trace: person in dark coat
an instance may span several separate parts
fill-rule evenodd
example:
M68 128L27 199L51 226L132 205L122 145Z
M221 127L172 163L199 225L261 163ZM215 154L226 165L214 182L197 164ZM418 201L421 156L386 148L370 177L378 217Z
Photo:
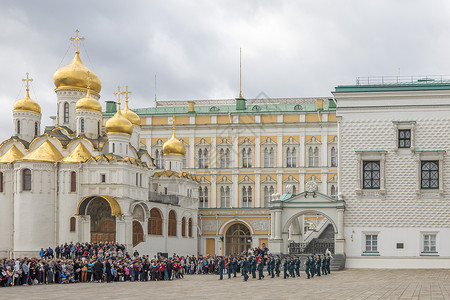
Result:
M250 268L250 264L246 257L244 257L244 260L242 266L242 272L244 277L244 281L247 281L249 277L247 273L248 272Z
M102 280L103 268L103 264L99 258L94 264L93 270L94 274L94 280L98 281L96 282L101 282Z
M111 265L110 260L107 260L105 263L106 279L106 280L108 283L111 282L112 275L111 272Z

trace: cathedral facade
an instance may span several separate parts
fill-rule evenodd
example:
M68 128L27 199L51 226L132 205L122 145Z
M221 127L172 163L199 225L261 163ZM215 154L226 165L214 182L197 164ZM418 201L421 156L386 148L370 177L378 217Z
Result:
M102 107L99 102L101 87L101 80L84 65L80 58L77 32L75 56L70 64L55 71L53 79L55 85L57 113L54 125L41 130L41 106L29 97L29 78L24 79L27 88L25 98L16 101L13 110L14 134L0 145L0 215L3 222L0 234L0 257L16 257L36 255L40 249L66 242L111 241L126 245L128 252L137 249L141 254L174 253L197 254L198 187L199 183L196 177L184 171L182 163L185 153L185 147L175 136L175 128L165 133L172 136L162 147L166 153L164 166L156 171L151 155L140 142L141 128L141 118L128 108L128 90L116 92L118 107L115 114L107 120L103 118ZM124 94L126 102L125 108L121 110L120 101Z

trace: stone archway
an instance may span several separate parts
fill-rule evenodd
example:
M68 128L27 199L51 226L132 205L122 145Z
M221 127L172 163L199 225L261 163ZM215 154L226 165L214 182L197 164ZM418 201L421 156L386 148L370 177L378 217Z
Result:
M79 204L77 214L89 216L89 220L90 242L116 242L116 216L121 215L121 211L120 206L115 199L109 196L90 196L83 199Z
M300 239L297 235L304 233L304 225L298 220L304 221L304 216L322 216L326 221L325 225L329 228L321 228L334 232L333 248L335 253L344 254L343 214L344 210L344 201L335 199L315 191L310 192L304 192L295 196L288 194L282 196L278 196L272 199L270 212L271 216L271 237L269 241L269 247L273 253L289 254L289 243L299 243Z
M225 256L234 255L239 255L243 252L247 252L247 251L251 246L252 241L252 237L250 229L243 223L238 222L231 225L227 230L225 234Z

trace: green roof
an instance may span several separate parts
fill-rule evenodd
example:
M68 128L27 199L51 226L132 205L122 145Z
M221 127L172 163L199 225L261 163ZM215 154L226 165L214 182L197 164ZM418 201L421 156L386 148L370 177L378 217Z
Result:
M450 79L446 76L439 76L422 76L400 77L392 76L370 77L358 77L355 85L340 85L334 88L336 93L345 92L367 92L390 91L408 91L439 90L450 90Z
M181 115L179 114L188 115L217 115L240 114L247 114L251 113L260 114L285 113L304 113L322 111L326 111L335 112L336 108L334 101L324 102L323 109L317 109L317 102L281 103L250 103L247 101L245 109L236 109L236 105L207 105L195 104L195 112L188 112L188 105L163 105L156 107L143 108L133 109L134 112L141 116L164 115ZM104 116L112 116L115 112L104 112ZM220 103L220 99L216 102Z

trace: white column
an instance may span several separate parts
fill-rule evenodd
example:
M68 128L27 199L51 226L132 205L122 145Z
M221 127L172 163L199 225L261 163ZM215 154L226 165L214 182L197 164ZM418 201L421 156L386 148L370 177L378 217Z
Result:
M283 146L282 135L278 135L277 138L276 156L276 167L281 168L283 167Z

